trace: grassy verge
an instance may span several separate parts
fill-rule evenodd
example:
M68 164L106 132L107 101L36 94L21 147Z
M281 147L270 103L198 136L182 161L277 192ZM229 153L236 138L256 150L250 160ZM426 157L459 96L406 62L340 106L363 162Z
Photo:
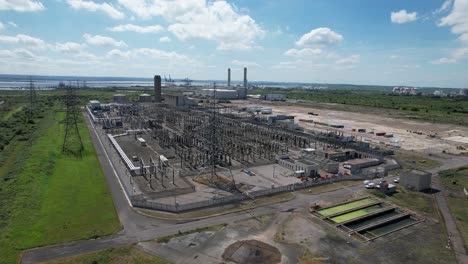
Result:
M276 195L265 197L258 198L253 201L249 200L241 204L238 204L220 207L216 207L193 211L184 213L176 214L157 211L151 210L137 209L144 214L152 217L159 218L174 220L185 220L197 218L208 217L219 214L224 214L236 212L250 209L261 206L287 201L294 199L295 195L291 192L287 192Z
M313 187L308 189L304 189L299 191L298 192L302 194L306 194L313 195L325 192L333 191L339 189L343 188L358 185L363 183L360 181L344 181L342 182L338 182L336 183L319 186Z
M423 170L427 170L430 169L435 168L442 165L440 162L420 156L398 152L394 154L395 158L401 161L404 168L411 168Z
M179 237L195 233L210 231L217 231L221 229L222 228L227 226L227 224L221 224L223 225L218 225L195 229L184 232L180 232L176 234L171 235L158 238L155 241L158 243L166 243L170 241L173 238Z
M390 196L382 196L379 191L373 190L367 190L368 193L378 197L381 199L394 204L403 208L408 208L408 209L424 216L437 218L437 212L434 205L434 200L431 194L424 193L411 191L398 186L397 191Z
M464 239L465 247L468 251L468 199L464 193L463 188L466 188L468 191L468 167L465 167L457 169L444 171L439 173L440 178L446 189L450 192L447 199L448 199L449 208L453 215L456 220L457 226L462 235Z
M102 264L125 264L129 263L154 264L169 264L171 263L159 257L151 255L137 249L133 246L124 246L126 247L113 248L93 253L70 257L52 261L46 262L44 263L51 264L63 264L67 263L78 264L87 264L91 263Z
M85 150L81 159L62 154L61 149L64 130L63 118L65 113L49 110L46 116L42 121L35 133L35 139L25 143L14 161L2 164L2 179L10 179L2 182L0 193L3 205L1 206L0 245L1 256L0 263L14 263L20 251L32 247L63 242L72 240L93 238L111 234L120 229L120 225L103 174L87 129L80 114L79 130L84 142Z

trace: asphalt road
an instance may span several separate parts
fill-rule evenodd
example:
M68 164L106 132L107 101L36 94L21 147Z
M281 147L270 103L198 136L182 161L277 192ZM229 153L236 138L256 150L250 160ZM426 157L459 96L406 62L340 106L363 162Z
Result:
M114 235L99 239L68 242L61 244L30 249L24 252L21 259L21 263L34 263L96 251L109 248L153 239L158 237L170 235L199 228L227 223L250 218L254 215L260 215L280 211L289 211L299 208L306 208L311 204L317 201L327 199L327 197L340 197L347 198L351 193L362 191L364 188L362 184L325 193L314 195L305 195L297 194L295 199L282 203L259 207L251 210L217 216L200 220L183 222L166 220L160 220L137 214L129 204L122 188L117 179L116 171L107 154L106 149L102 144L93 125L85 114L85 119L88 125L90 133L96 149L97 154L102 166L123 230ZM452 216L448 210L441 209L447 223L447 229L453 234L460 236ZM458 159L451 162L447 165L438 169L434 172L448 168L452 168L467 164L467 159ZM468 263L464 262L463 257L467 257L463 247L463 240L461 239L463 251L457 246L459 242L454 240L454 250L461 252L456 255L460 263ZM439 195L443 198L437 198L438 203L441 208L447 208L444 195Z

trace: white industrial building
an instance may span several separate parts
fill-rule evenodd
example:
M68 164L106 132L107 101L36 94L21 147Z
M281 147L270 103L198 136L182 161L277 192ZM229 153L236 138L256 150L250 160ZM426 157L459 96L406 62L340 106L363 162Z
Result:
M90 100L88 104L89 108L92 110L99 110L101 107L101 105L99 101L97 100Z
M199 97L206 98L212 98L216 95L216 99L225 100L230 100L237 99L238 97L238 93L236 90L222 89L200 89L202 90L195 91L195 95Z

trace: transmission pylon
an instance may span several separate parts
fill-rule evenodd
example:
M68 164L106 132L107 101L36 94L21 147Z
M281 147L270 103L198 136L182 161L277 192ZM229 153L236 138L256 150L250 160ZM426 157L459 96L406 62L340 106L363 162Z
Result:
M70 84L66 86L65 105L66 103L65 131L63 144L62 151L67 152L74 154L78 154L78 151L81 158L83 152L84 148L78 127L78 116L76 96L74 91L74 87Z
M36 93L34 84L32 79L30 76L29 83L29 97L30 105L29 112L31 118L35 112L36 102Z

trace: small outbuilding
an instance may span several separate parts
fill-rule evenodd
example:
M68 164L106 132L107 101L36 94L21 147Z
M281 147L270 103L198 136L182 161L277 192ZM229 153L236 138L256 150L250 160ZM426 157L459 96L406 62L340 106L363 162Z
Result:
M431 187L431 180L432 174L429 172L424 171L420 170L405 170L401 172L400 177L400 182L401 186L405 187L405 188L417 191L420 191L428 189Z

